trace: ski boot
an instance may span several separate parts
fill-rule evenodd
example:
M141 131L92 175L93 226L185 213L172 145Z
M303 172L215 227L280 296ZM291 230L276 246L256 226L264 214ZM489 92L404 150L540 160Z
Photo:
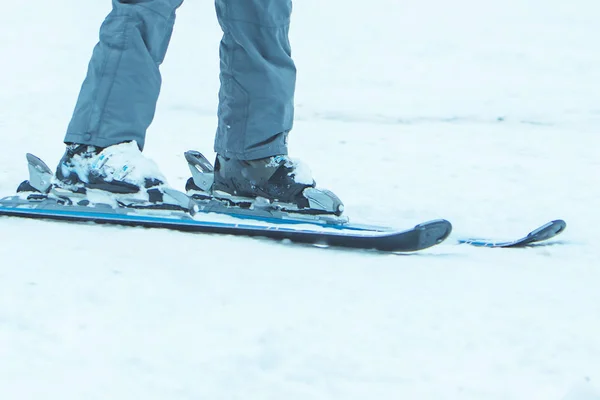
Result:
M87 205L91 203L110 204L115 207L148 208L182 209L189 211L192 205L189 198L183 193L170 189L155 163L143 156L135 141L113 145L105 148L80 144L69 144L58 166L55 175L48 180L49 169L41 160L31 154L27 155L31 179L22 183L17 192L26 192L36 191L62 200L67 204Z
M319 215L324 214L341 215L344 208L340 199L329 190L318 189L310 171L305 165L286 156L275 156L249 161L244 161L217 155L214 168L203 155L195 151L187 151L185 155L192 174L186 185L187 194L197 200L219 199L228 202L231 206L247 208L268 208L295 213Z

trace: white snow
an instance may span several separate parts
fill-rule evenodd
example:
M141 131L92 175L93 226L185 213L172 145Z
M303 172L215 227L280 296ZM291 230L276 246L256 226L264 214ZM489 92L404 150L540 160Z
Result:
M136 141L132 141L108 147L98 154L98 156L91 163L93 169L102 169L102 176L106 176L107 181L116 180L123 181L143 187L145 179L157 179L166 182L166 178L162 174L157 164L152 160L145 156L140 151Z
M152 160L146 157L140 150L136 141L131 141L110 146L101 151L97 154L84 156L76 154L71 158L72 169L77 172L78 176L87 183L90 171L94 170L108 182L115 180L122 181L143 187L146 179L156 179L166 182L166 178L162 174L157 164ZM68 170L63 164L63 174L68 174Z
M290 155L309 163L318 183L342 197L352 221L407 227L427 219L448 218L456 228L447 243L419 254L400 256L316 248L252 239L0 217L0 398L9 400L132 399L515 399L600 400L600 252L598 244L600 88L600 3L596 0L475 1L407 0L341 1L304 0L295 2L291 41L298 69L297 120L290 141ZM110 9L110 1L35 0L5 3L0 17L0 160L0 194L10 195L27 175L25 152L39 155L53 168L64 152L62 141L101 21ZM211 2L189 1L182 6L164 68L163 92L144 152L157 162L172 186L181 189L190 175L182 153L192 147L210 155L216 123L219 29ZM557 217L567 220L567 230L550 245L518 250L495 250L456 246L454 240L465 235L513 238Z
M298 159L290 158L290 162L292 163L294 169L293 173L295 182L308 185L312 185L314 181L313 173L310 167L307 163L303 161Z

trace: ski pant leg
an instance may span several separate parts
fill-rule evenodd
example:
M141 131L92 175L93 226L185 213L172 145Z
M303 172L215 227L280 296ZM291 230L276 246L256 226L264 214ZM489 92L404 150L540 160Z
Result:
M292 129L294 109L293 103L296 79L296 69L291 56L291 50L288 36L292 6L292 0L215 0L218 19L224 34L220 46L220 83L217 133L215 140L215 151L222 155L243 160L251 160L281 154L287 154L287 134Z
M165 56L174 25L176 9L182 4L183 0L112 0L113 8L100 28L99 41L95 47L88 68L87 75L82 85L72 118L67 130L65 142L86 144L104 147L121 142L135 140L143 148L147 129L153 120L161 83L159 67Z

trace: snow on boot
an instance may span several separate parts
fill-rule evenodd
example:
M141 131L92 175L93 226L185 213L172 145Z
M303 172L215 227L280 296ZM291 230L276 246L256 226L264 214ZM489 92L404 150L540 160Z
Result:
M132 141L118 144L103 148L81 144L69 144L59 163L53 181L52 191L55 195L72 198L85 198L93 202L100 199L104 202L108 199L112 199L114 204L121 206L139 206L167 204L175 204L187 208L188 198L182 193L176 192L167 185L166 180L154 162L143 155L136 142Z

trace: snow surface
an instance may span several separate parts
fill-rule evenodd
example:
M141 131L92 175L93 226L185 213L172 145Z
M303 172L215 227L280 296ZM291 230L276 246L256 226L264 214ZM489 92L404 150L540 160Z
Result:
M597 240L600 164L600 52L600 3L596 0L491 0L404 0L341 1L304 0L295 2L291 40L298 68L297 121L290 139L291 155L309 163L319 185L334 190L344 201L352 221L405 227L440 216L453 222L455 231L447 243L419 254L401 256L315 248L261 240L138 229L0 218L0 399L263 399L600 399L600 252ZM109 1L34 0L4 3L0 18L0 130L0 193L11 194L27 173L24 154L30 151L55 166L63 152L62 140L101 22L111 6ZM158 163L172 186L182 188L189 173L182 153L192 147L210 154L213 140L218 84L218 43L220 36L212 2L188 1L182 6L164 68L164 87L145 152ZM473 236L516 237L554 218L565 218L569 227L552 245L518 250L477 249L453 244L456 237Z

